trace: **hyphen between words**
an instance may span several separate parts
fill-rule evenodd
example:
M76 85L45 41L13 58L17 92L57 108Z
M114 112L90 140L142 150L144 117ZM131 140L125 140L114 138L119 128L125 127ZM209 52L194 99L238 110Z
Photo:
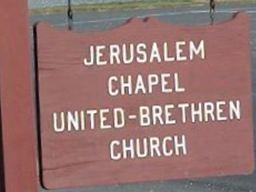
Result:
M219 99L215 101L199 102L168 103L164 105L159 105L155 104L150 106L133 106L137 109L135 114L129 114L123 107L109 108L96 107L89 109L79 109L52 113L52 127L55 133L67 133L75 131L78 132L92 130L101 130L105 131L112 130L121 130L126 127L129 121L136 120L138 128L151 128L160 127L164 125L169 125L169 128L178 124L232 121L241 119L241 103L238 99L226 101ZM191 61L197 58L202 60L206 59L205 42L202 40L197 43L190 41L179 41L174 44L174 55L170 54L169 44L166 42L160 45L154 42L150 46L143 43L136 44L110 45L108 46L104 45L90 46L89 51L90 58L85 58L83 64L87 67L100 67L105 65L124 64L128 65L135 63L139 64L148 63L174 63ZM130 139L114 140L109 143L109 152L111 160L117 160L130 158L132 159L137 158L188 155L186 137L183 133L182 135L170 135L160 138L152 136L145 138L134 138ZM151 94L156 90L160 91L164 94L168 94L175 92L182 94L187 90L181 84L179 73L165 73L157 74L148 74L146 78L139 74L135 77L130 75L110 76L105 82L108 88L107 92L109 96L135 95L140 94L146 95ZM157 86L161 89L152 89Z

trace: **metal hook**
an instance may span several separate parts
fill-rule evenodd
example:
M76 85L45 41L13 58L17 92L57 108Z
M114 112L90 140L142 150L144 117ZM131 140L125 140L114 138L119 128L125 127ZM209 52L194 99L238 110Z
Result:
M68 29L71 30L73 29L73 13L71 4L71 0L68 0L68 7L67 11L68 25Z
M212 26L214 23L215 17L215 13L216 5L215 0L210 0L210 13L209 11L211 23Z

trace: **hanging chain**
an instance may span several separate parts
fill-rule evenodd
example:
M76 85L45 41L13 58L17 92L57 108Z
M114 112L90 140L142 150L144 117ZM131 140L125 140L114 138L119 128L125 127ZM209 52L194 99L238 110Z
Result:
M215 13L216 5L215 0L210 0L210 13L209 11L211 21L211 25L215 24L214 23L215 17Z
M73 29L73 13L71 4L71 0L68 0L68 7L67 11L68 23L68 29L71 30Z

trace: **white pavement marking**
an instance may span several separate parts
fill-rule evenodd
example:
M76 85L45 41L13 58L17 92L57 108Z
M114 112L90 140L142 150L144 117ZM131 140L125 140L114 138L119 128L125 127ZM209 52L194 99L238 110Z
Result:
M196 14L209 13L209 10L191 10L189 11L172 12L158 13L149 14L143 15L139 15L135 17L141 18L150 17L155 17L172 16L179 15L192 14ZM74 21L74 24L78 24L93 23L99 23L115 21L122 21L127 20L131 17L114 17L112 18L108 18L95 20L81 21ZM234 13L238 11L244 11L250 14L256 14L256 10L234 9L222 9L224 10L219 10L215 12L218 13ZM63 26L67 25L65 24L67 23L60 23L56 25Z
M196 14L209 13L209 10L192 10L188 11L172 12L158 13L146 14L142 15L138 15L136 16L137 18L154 17L173 16L181 15ZM115 21L123 21L127 20L132 17L114 17L110 18L100 19L94 20L90 20L84 21L86 20L78 21L74 21L74 24L78 24L95 23L101 23ZM234 13L238 11L244 11L250 14L256 14L256 10L252 9L253 10L245 9L224 9L216 11L216 13ZM64 23L58 23L54 25L58 26L66 26L67 23L66 22ZM252 20L255 20L253 17ZM31 29L34 27L30 27Z

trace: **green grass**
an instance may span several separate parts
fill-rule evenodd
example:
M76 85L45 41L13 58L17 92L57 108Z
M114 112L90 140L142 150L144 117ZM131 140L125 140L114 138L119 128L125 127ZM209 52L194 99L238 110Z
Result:
M169 8L185 6L193 6L206 4L209 0L149 0L145 1L141 0L136 0L133 2L124 2L116 3L118 2L109 3L87 4L77 5L73 5L73 10L76 11L100 11L119 10L123 10L140 9L144 9L165 8ZM50 7L34 9L30 10L31 14L41 14L48 13L65 12L67 8L66 6L58 6L54 7ZM225 3L225 4L234 2L241 3L256 3L256 0L218 0L217 2Z

